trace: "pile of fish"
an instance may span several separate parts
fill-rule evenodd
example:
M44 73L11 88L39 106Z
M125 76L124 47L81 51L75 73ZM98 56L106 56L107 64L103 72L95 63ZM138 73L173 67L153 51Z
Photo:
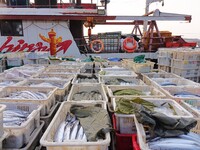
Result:
M111 79L107 81L105 81L106 86L107 85L136 85L136 83L130 81L126 81L122 79L118 78L113 78L115 79Z
M152 93L150 92L144 92L139 90L133 89L123 89L119 90L115 90L113 93L113 95L117 96L124 95L132 95L136 96L149 95Z
M47 94L43 93L44 92L39 92L25 91L20 91L16 92L10 93L10 95L9 95L5 98L20 99L47 99Z
M92 76L88 76L78 75L77 78L76 83L84 83L82 82L87 83L85 82L90 83L98 83L98 79L97 76L93 75Z
M17 82L11 81L5 80L7 81L4 81L0 82L0 87L3 87L15 84Z
M78 101L83 100L103 100L103 98L100 92L98 91L90 91L92 92L84 91L80 91L82 92L75 93L72 98L72 100Z
M10 70L6 72L5 73L5 78L8 79L25 78L27 78L31 77L31 75L26 73L27 72L20 71L22 70L12 69L14 70Z
M177 137L169 138L156 138L148 142L149 148L152 150L200 150L200 142L199 144L200 139L200 135L191 132L185 135L181 135Z
M27 111L26 111L15 109L8 109L4 111L3 112L3 125L6 126L17 126L15 125L19 126L24 122L28 119L26 118L31 114Z
M200 98L200 94L196 94L186 91L181 91L183 92L178 92L174 94L175 97L188 98Z
M58 128L54 136L54 142L63 142L72 141L76 141L78 140L83 142L87 142L87 138L84 132L83 128L80 124L79 120L75 117L77 116L72 115L68 112L65 120L61 122L61 123Z

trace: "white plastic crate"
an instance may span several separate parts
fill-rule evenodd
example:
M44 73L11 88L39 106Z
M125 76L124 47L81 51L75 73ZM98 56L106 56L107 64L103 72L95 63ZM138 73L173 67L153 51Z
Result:
M71 81L74 77L74 75L72 74L57 74L43 73L39 73L39 74L32 76L32 78L37 79L41 79L56 80Z
M184 69L176 68L172 68L171 71L173 73L180 76L185 77L195 77L199 76L199 69Z
M80 73L80 69L62 69L58 68L60 69L54 68L46 68L44 72L45 73L53 73L60 74L58 73L65 74L73 74Z
M37 64L46 64L44 65L50 64L49 59L47 58L38 58L37 60Z
M171 58L163 57L158 57L158 64L161 65L167 66L171 66Z
M112 67L101 68L101 71L129 71L129 69L123 67L115 66L110 66Z
M142 74L144 83L149 84L147 85L151 85L152 79L153 78L175 78L180 79L181 77L175 74L171 73L164 72L160 72L156 73L157 72L154 72L150 73L144 73Z
M149 61L144 62L146 63L138 63L132 62L132 67L133 71L135 71L137 73L147 73L152 71L154 67L154 64L156 63Z
M161 70L166 72L169 73L171 72L171 66L158 65L158 70Z
M23 63L24 65L29 64L36 64L38 62L34 59L31 59L23 58Z
M100 71L99 74L100 77L107 76L113 77L116 76L120 76L125 77L123 76L133 77L137 77L137 74L135 72L131 71Z
M144 85L132 86L120 86L108 85L107 88L108 94L111 99L116 98L124 98L122 97L130 98L134 98L138 97L143 98L164 98L165 96L165 94L164 94L160 91L153 87ZM115 92L113 91L122 90L124 89L133 89L139 91L141 91L143 95L116 95L112 94Z
M20 85L20 82L24 80L22 79L10 79L0 78L0 87L12 86L16 86Z
M4 139L8 136L8 133L6 132L4 132L2 136L0 138L0 149L4 148L3 147L3 143Z
M31 114L27 117L27 120L23 122L20 126L14 125L16 126L3 126L5 131L9 134L4 141L4 145L2 145L6 148L21 148L23 145L28 143L30 139L32 133L38 126L39 128L40 120L40 112L42 108L42 106L37 104L27 103L8 102L0 102L2 104L6 105L6 110L11 110L15 109L20 110L27 111Z
M68 81L56 80L40 79L28 79L23 81L18 84L19 86L34 87L48 87L46 88L51 87L55 87L57 88L55 92L55 97L56 101L60 101L60 102L65 100L65 98L69 92L70 86L70 81ZM44 83L50 84L50 86L49 86Z
M99 78L97 74L89 74L83 73L85 74L81 73L83 74L76 74L73 80L72 79L72 84L97 84L95 83L99 84L100 83ZM82 78L86 78L88 80L81 80Z
M173 59L188 60L193 60L195 61L198 60L196 61L200 60L200 51L198 50L194 50L190 48L186 48L188 49L181 49L183 50L179 51L178 50L173 52Z
M107 103L108 99L107 96L102 84L74 84L76 85L72 85L70 92L68 96L67 101L76 101L73 98L74 94L78 93L79 92L84 92L82 91L88 92L88 93L93 91L97 91L101 94L102 98L103 99L95 100L89 100L92 101L106 101ZM79 103L81 101L88 101L88 99L80 99Z
M40 141L41 145L45 146L47 149L48 150L68 149L73 150L108 150L108 146L110 145L111 138L110 140L110 135L108 132L106 135L106 139L97 141L95 142L82 142L78 141L70 142L72 141L62 142L53 142L53 139L56 132L60 124L63 120L65 120L67 112L70 112L70 109L72 105L78 105L76 104L87 106L93 106L97 104L98 104L104 109L106 109L106 103L104 102L94 102L88 101L90 102L63 102L60 107L50 124L45 132L42 137Z
M4 134L3 125L3 112L6 108L6 105L0 104L0 137Z
M198 68L200 65L200 60L196 61L192 60L186 60L172 59L172 61L171 66L175 68L186 69L198 69Z
M123 114L115 113L116 119L117 129L121 132L119 133L127 134L131 134L136 133L136 131L134 119L135 114ZM173 118L193 118L192 114L185 109L175 101L170 99L158 99L147 98L143 99L146 100L153 103L153 104L157 106L161 106L164 103L168 103L172 105L174 109L177 114L178 115L175 115L164 113L166 115ZM116 109L116 101L120 99L118 98L114 99L113 98L111 102L114 109L115 111Z
M23 62L22 59L18 58L7 58L7 66L11 67L14 66L22 66Z
M41 113L42 117L43 116L50 113L50 111L51 107L55 105L55 94L56 88L50 87L46 88L40 87L22 87L16 86L18 87L10 86L10 87L6 87L1 90L0 93L0 103L7 102L11 102L24 103L28 103L41 104L43 106L40 113ZM47 99L25 99L7 98L10 94L15 92L19 92L21 91L27 91L38 92L42 92L46 94L47 94Z
M138 79L137 79L134 77L119 77L121 76L117 77L118 76L114 77L110 77L104 76L106 77L100 77L100 81L102 84L109 85L116 85L118 84L110 83L110 81L117 80L117 79L123 81L121 82L125 82L124 83L120 85L145 85L145 84L142 80Z
M185 91L187 92L191 92L189 93L200 95L200 87L162 87L162 91L166 94L166 96L170 98L178 101L183 100L200 100L200 97L195 97L197 98L193 97L178 97L174 96L174 94Z

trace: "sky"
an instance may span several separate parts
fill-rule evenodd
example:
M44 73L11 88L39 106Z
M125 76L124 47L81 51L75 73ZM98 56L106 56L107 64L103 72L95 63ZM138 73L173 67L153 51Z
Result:
M184 21L163 21L157 22L158 27L160 31L168 31L172 32L172 35L180 35L184 38L199 38L200 40L200 4L199 6L200 0L164 0L164 6L162 6L162 3L158 2L152 3L149 8L150 11L157 9L158 9L162 12L170 13L183 14L192 15L192 19L191 23L188 23ZM145 14L145 4L146 0L110 0L110 2L107 6L107 14L110 15L118 15L137 16L141 16ZM98 33L107 32L122 31L122 33L127 34L131 33L134 26L132 24L131 26L125 25L126 26L118 25L113 26L109 25L105 26L106 25L98 25L93 28L92 33L94 34ZM142 27L141 25L141 29L142 31Z

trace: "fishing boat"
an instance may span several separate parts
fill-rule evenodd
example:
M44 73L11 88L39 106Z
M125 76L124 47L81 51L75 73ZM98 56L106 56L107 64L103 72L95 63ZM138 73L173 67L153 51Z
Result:
M164 13L157 10L148 13L148 6L144 16L121 16L107 15L107 5L110 0L101 0L97 4L92 1L84 3L80 0L69 0L68 2L64 2L55 0L36 0L32 2L28 0L1 0L0 19L1 28L0 43L0 52L4 53L13 52L13 53L20 52L47 52L48 56L68 57L83 58L89 55L94 56L99 56L103 58L115 57L122 58L133 58L134 56L144 54L148 58L153 59L157 57L156 52L159 47L180 47L184 46L195 47L197 43L193 42L188 43L180 36L172 36L172 33L168 31L159 31L156 21L180 21L191 22L191 15ZM98 25L134 25L133 31L129 34L124 35L122 32L106 32L104 33L92 34L92 28ZM163 2L163 0L147 0L147 5L156 1ZM140 28L144 25L146 27L146 31L142 33ZM88 35L84 37L84 28L88 29Z

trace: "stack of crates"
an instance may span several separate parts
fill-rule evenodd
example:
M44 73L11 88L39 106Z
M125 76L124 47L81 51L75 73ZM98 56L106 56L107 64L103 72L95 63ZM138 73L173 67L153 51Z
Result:
M172 56L173 52L173 49L169 48L159 48L158 53L158 69L161 70L168 72L171 72L171 61L173 54Z
M173 51L173 58L171 62L171 68L172 66L171 72L185 78L192 80L196 82L200 82L200 50L199 48L193 49L189 48L185 49L187 48L180 50Z
M104 33L100 33L96 36L98 36L98 39L102 40L102 41L104 44L104 50L103 52L107 53L111 52L109 53L115 53L119 52L120 46L120 44L121 32L108 32Z

